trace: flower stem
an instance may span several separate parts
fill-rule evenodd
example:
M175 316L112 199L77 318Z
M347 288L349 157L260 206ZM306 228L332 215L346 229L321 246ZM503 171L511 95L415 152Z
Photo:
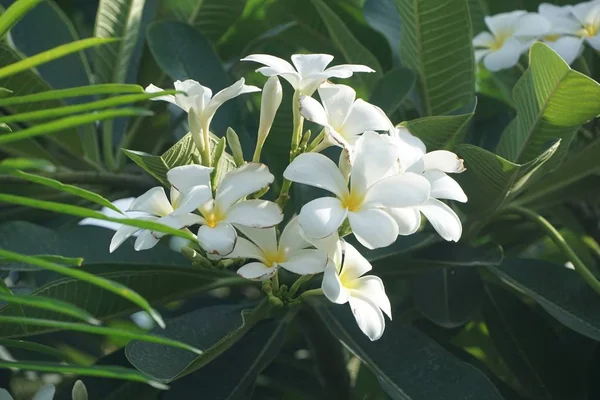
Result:
M306 291L299 296L300 297L298 298L303 300L309 297L314 296L319 296L323 295L323 290L320 288L316 289L314 289Z
M310 274L312 275L303 275L298 278L293 284L288 292L288 297L291 298L294 296L303 284L309 281L313 278L314 274Z
M279 280L278 271L276 271L272 278L272 284L273 290L276 294L279 290Z
M573 264L574 268L582 277L586 282L596 293L600 294L600 282L586 266L582 260L578 257L565 240L558 230L548 221L540 215L524 207L513 206L506 209L507 211L517 214L535 223L543 230L544 230L551 239L556 245L567 257Z
M117 167L114 156L113 148L112 125L112 121L106 121L103 125L103 131L102 138L103 136L102 144L102 148L103 152L104 160L109 170L114 171Z
M325 129L322 129L320 133L314 138L308 146L306 152L311 152L315 150L323 141L325 136Z
M293 153L299 146L301 140L303 127L303 123L304 119L300 112L300 106L299 102L300 96L300 91L296 90L293 97L293 102L292 106L293 114L293 124L294 128L292 138L291 149Z

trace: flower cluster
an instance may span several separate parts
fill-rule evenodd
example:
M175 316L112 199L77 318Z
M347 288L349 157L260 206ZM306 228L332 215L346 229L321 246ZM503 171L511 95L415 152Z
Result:
M476 63L483 61L483 65L492 72L513 67L517 64L521 55L526 52L534 41L541 40L556 51L569 65L582 53L584 42L596 50L600 50L600 1L595 0L574 5L558 6L546 3L539 4L538 13L530 13L521 10L485 17L485 23L490 32L480 32L473 40Z
M373 72L370 68L360 65L340 65L327 68L333 57L321 54L292 55L292 63L269 55L252 55L242 60L264 64L257 71L269 78L263 89L258 141L252 162L242 162L217 182L214 178L215 166L209 147L210 122L218 107L232 97L260 90L245 84L243 79L213 96L211 90L194 81L175 82L175 88L186 93L156 98L178 105L188 113L189 129L202 156L201 163L175 167L168 171L167 178L171 186L169 199L162 187L155 187L133 201L129 210L143 213L135 218L159 222L175 229L188 229L195 225L197 241L189 246L212 260L246 260L236 272L244 278L264 281L263 289L270 295L290 304L312 294L322 294L334 303L349 304L360 328L372 341L382 336L385 325L384 314L391 318L391 306L380 278L367 274L372 268L368 261L342 237L352 234L361 245L369 249L388 247L401 235L410 235L420 229L422 213L445 240L459 241L462 230L460 219L452 209L441 200L467 201L467 197L457 182L447 174L464 172L463 163L453 152L442 150L427 153L424 143L402 126L395 127L381 109L361 99L350 86L330 83L328 78L346 78L357 72ZM284 78L294 89L294 120L291 161L283 173L283 183L276 202L261 199L275 179L266 165L260 163L261 151L282 98L282 88L278 77ZM302 205L300 212L279 229L291 183L317 187L331 193ZM155 246L163 234L124 225L115 233L110 248L112 252L132 235L136 234L135 249L142 250ZM280 268L301 276L289 290L279 290L278 272ZM303 283L323 272L321 289L306 290L297 298L292 297ZM302 128L304 118L321 126L323 131L312 140ZM342 148L337 163L320 152L331 146ZM155 92L162 90L152 85L146 91ZM318 92L320 102L312 97Z

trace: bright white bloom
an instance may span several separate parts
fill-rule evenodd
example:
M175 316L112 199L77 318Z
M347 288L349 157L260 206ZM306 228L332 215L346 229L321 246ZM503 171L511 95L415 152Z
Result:
M366 132L357 140L351 169L350 190L343 172L327 157L319 153L304 153L294 159L284 172L284 177L288 180L321 188L333 193L336 197L325 197L314 200L303 206L299 215L299 223L306 235L311 238L324 238L335 232L347 217L354 234L361 244L370 249L388 246L395 241L398 234L398 225L385 208L409 207L421 204L429 198L430 184L424 177L413 173L396 174L397 150L375 132Z
M242 258L258 260L244 265L236 272L241 276L248 279L266 280L272 277L279 267L300 275L314 274L323 272L327 263L327 254L320 250L308 248L312 246L303 238L296 217L286 225L277 243L275 227L264 229L249 228L238 226L239 230L249 239L239 237L232 253L226 257L231 258Z
M551 24L551 28L547 35L545 35L541 40L554 50L570 65L581 53L583 49L583 38L579 36L582 26L572 13L572 6L558 6L547 3L541 3L538 9L539 14L548 20Z
M277 76L273 76L268 79L263 88L261 103L260 119L257 138L257 151L261 149L270 131L278 109L282 101L283 95L283 90L281 84ZM255 159L254 161L258 162L259 160Z
M324 83L318 90L322 104L309 96L301 96L300 101L301 114L308 120L323 126L326 134L324 143L317 150L321 150L332 145L336 145L349 150L356 142L363 132L377 130L392 130L393 126L383 111L379 108L361 99L356 99L356 92L350 86Z
M187 93L187 96L183 94L160 96L151 100L166 101L178 106L188 113L188 123L196 144L200 149L210 145L204 142L201 136L202 133L207 141L210 124L218 108L227 101L242 94L260 91L260 88L253 86L245 85L245 80L242 78L232 85L220 91L213 96L212 90L193 80L178 81L174 82L175 89ZM149 93L156 93L164 90L151 84L144 90Z
M580 3L571 7L571 12L579 23L579 28L576 33L576 35L584 39L594 50L600 50L600 1L590 1L588 2Z
M438 150L427 153L424 143L418 138L414 136L405 128L399 127L390 136L390 140L397 148L400 154L399 163L400 172L419 174L428 180L431 186L430 198L423 203L413 207L397 208L391 207L388 211L394 218L399 227L399 235L409 235L417 231L421 222L420 213L424 214L434 228L446 241L458 241L462 233L462 227L460 219L452 209L438 199L448 199L466 203L467 197L458 183L445 173L462 173L465 169L462 160L458 158L456 154L445 150Z
M173 215L178 216L198 210L203 217L199 217L201 226L198 231L197 237L200 245L210 256L225 256L233 251L237 238L237 234L232 224L245 227L264 228L275 226L282 220L283 216L281 210L278 205L270 201L255 199L245 200L247 196L263 189L273 182L274 178L266 165L257 163L248 163L228 173L220 183L213 198L210 179L211 168L198 165L192 165L177 167L167 173L168 180L185 195L178 208ZM203 189L208 186L208 190Z
M497 71L515 66L518 62L520 55L528 48L531 41L544 36L550 31L550 22L537 14L519 10L485 17L485 22L490 32L482 32L475 36L473 43L475 50L475 59L478 64L482 60L485 67L491 71Z
M113 205L123 213L119 213L108 207L102 207L99 212L104 215L115 218L123 218L123 214L130 218L134 218L147 215L146 213L132 212L127 211L132 203L135 199L133 196L128 198L119 199L112 202ZM116 222L101 220L93 218L86 218L77 223L80 225L84 225L97 226L116 231L124 224Z
M332 55L324 54L296 54L291 56L292 64L280 58L271 55L261 54L256 54L245 57L240 61L251 61L266 65L256 70L266 76L272 76L276 75L281 77L288 81L297 92L304 95L312 95L317 88L329 78L349 78L355 72L376 72L367 66L351 64L344 64L328 68L327 67L334 58Z
M335 251L329 251L331 260L325 269L322 284L323 294L332 302L338 304L349 303L350 307L360 329L372 341L379 339L383 334L385 327L385 319L383 313L392 319L390 302L386 294L382 280L374 275L363 276L373 268L370 263L351 245L342 240L337 240Z

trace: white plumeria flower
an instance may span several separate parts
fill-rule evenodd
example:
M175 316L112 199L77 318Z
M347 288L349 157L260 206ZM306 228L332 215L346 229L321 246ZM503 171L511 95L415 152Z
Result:
M174 214L176 216L198 210L202 216L197 236L199 243L209 256L225 256L233 251L237 238L237 234L232 224L245 227L266 228L277 225L283 218L282 212L278 205L269 201L257 199L245 200L247 196L263 189L273 182L274 178L266 165L257 163L249 163L227 173L220 183L213 198L210 179L211 168L198 165L191 165L174 168L167 173L168 180L185 195L178 209ZM208 192L203 188L208 187Z
M438 199L445 199L466 202L468 198L458 183L447 175L447 173L462 173L465 169L462 160L458 158L456 154L445 150L438 150L427 153L424 143L418 138L414 136L404 127L399 127L390 136L390 141L399 149L399 167L401 172L409 172L421 175L428 180L431 186L430 198L423 203L413 207L397 208L391 207L388 211L394 218L399 227L399 235L409 235L417 231L421 223L420 213L424 214L434 228L446 241L458 241L462 233L462 225L460 219L452 209Z
M245 85L245 80L242 78L237 82L213 95L212 90L193 80L178 81L174 82L175 89L187 93L187 95L181 94L161 96L151 99L157 101L166 101L178 106L188 113L188 124L196 144L200 149L210 145L207 141L211 122L218 108L227 101L242 94L256 92L262 90L256 86ZM149 93L156 93L164 90L152 84L144 90Z
M130 205L128 211L135 211L144 213L140 216L133 217L136 219L158 222L177 229L196 224L201 222L201 218L197 215L186 212L181 212L177 215L173 214L181 203L182 197L179 192L175 187L171 188L170 194L171 202L167 197L163 187L154 187L133 201ZM138 234L133 248L137 251L146 250L154 247L165 234L160 232L156 232L149 230L144 230L137 227L126 225L122 225L115 233L111 241L109 249L111 253L117 249L124 241L133 235ZM210 190L208 187L203 190Z
M239 237L232 253L226 257L231 258L240 258L253 259L258 261L248 263L238 269L237 273L245 278L255 280L263 280L268 279L274 275L279 267L300 275L314 274L323 272L327 263L327 254L320 250L308 248L312 245L304 239L301 233L297 218L293 218L286 226L282 233L278 243L276 236L276 228L258 229L239 226L237 227L248 239Z
M318 151L335 144L345 149L351 149L363 132L368 131L393 129L393 126L383 111L379 108L361 99L356 99L356 92L350 86L324 83L318 90L322 104L309 96L301 96L300 101L300 110L303 117L324 127L326 135L323 143L314 151Z
M583 49L583 38L579 36L581 25L573 15L571 6L558 6L547 3L541 3L538 8L539 14L548 20L551 24L550 31L541 40L554 50L570 65L581 53Z
M332 302L338 304L348 303L359 327L366 336L373 341L381 337L385 328L385 320L383 312L392 320L390 301L386 294L382 280L374 275L363 276L372 269L371 264L351 245L342 240L336 240L335 250L329 250L330 261L325 269L322 282L323 294ZM337 239L337 233L333 235Z
M251 61L266 65L256 70L266 76L272 76L277 75L288 81L297 93L311 96L317 88L329 78L348 78L352 76L354 72L376 72L368 66L352 64L344 64L328 68L327 67L334 58L332 55L324 54L295 54L291 56L293 65L285 60L271 55L261 54L254 54L244 58L240 61Z
M50 384L46 384L39 389L31 400L53 400L56 390L54 385ZM13 398L7 390L0 388L0 400L13 400Z
M570 10L580 25L576 33L581 38L591 46L594 50L600 50L600 1L589 1L572 6Z
M323 238L335 233L347 216L353 232L360 243L370 249L388 246L395 241L398 234L398 225L386 210L388 208L416 206L429 199L430 183L423 177L413 173L397 174L395 169L398 156L396 149L378 134L374 132L366 132L356 142L353 162L351 167L350 188L342 171L327 157L319 153L304 153L294 159L284 172L284 177L288 180L321 188L333 193L336 197L324 197L316 199L304 205L298 217L299 223L306 235L311 238Z
M530 42L547 34L550 30L550 22L538 14L519 10L485 17L485 22L490 32L482 32L474 37L473 42L475 49L475 59L478 64L482 60L485 67L492 72L513 67L517 64L520 56L529 46Z

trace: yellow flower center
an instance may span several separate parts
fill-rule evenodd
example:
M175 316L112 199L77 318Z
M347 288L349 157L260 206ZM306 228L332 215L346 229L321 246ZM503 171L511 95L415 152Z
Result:
M203 215L206 221L206 225L210 227L210 228L214 228L218 223L225 219L225 215L217 208L219 207L216 207L211 210L204 212Z
M359 195L352 193L351 193L341 198L342 206L348 210L348 211L355 212L359 211L362 205L363 199L364 201L364 196Z
M553 42L557 41L560 37L560 35L558 34L551 34L543 37L543 40L549 42Z
M284 251L282 250L279 250L275 251L263 251L263 255L265 259L265 265L269 267L274 267L275 265L286 261L286 256Z
M587 37L587 38L596 36L600 27L600 23L587 23L589 24L585 24L583 28L577 34L581 37Z
M510 35L508 34L500 34L496 36L495 35L495 40L493 44L489 47L492 51L496 51L500 49L503 45L506 40Z

